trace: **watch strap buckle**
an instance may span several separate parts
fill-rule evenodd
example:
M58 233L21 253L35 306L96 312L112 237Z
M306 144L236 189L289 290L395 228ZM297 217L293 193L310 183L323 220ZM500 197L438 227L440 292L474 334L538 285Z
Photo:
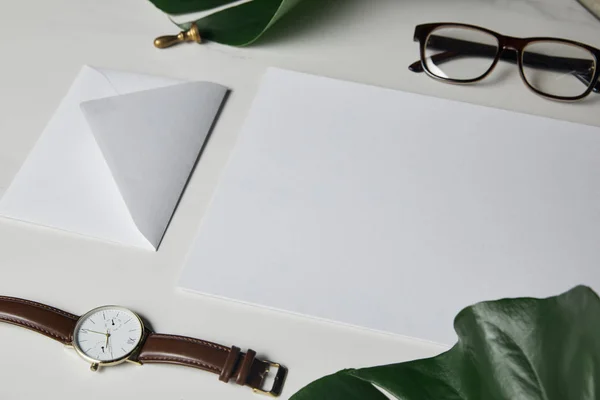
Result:
M268 365L262 377L261 387L253 388L254 393L272 397L278 397L281 395L287 374L287 368L280 364L268 361L262 361ZM267 376L271 369L272 368L277 368L276 374L274 378L273 384L270 390L262 389L262 384Z

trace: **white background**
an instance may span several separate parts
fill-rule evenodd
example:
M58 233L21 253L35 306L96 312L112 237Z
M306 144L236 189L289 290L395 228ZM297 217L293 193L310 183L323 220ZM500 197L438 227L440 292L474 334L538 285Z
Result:
M3 1L0 16L0 192L7 187L83 64L192 80L212 80L234 89L158 253L127 248L7 220L0 221L0 293L41 301L80 315L98 305L114 303L135 309L149 319L157 331L187 335L257 350L260 354L288 365L291 370L284 398L310 381L338 369L401 361L436 354L441 348L428 344L183 293L174 288L186 255L238 133L263 72L271 65L361 82L600 125L599 99L582 104L551 103L530 93L522 84L512 64L497 70L487 83L471 87L445 85L409 72L406 67L417 59L417 45L411 41L417 23L448 20L474 23L512 35L543 35L568 37L600 47L600 24L573 0L379 0L307 1L325 6L301 6L302 17L270 32L259 46L246 49L229 48L213 44L182 46L161 52L151 46L155 36L176 31L169 21L148 3L138 0L107 0ZM0 326L0 398L9 400L42 397L72 399L140 398L153 399L235 399L254 398L250 390L220 383L214 375L191 369L163 366L136 367L127 365L95 374L74 354L48 339L23 329L6 325Z

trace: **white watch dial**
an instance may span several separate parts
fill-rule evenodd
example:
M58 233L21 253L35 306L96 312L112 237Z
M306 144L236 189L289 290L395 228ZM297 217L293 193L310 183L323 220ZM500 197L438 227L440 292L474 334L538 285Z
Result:
M73 346L89 361L105 364L117 362L126 359L138 346L142 338L143 326L139 317L131 311L117 306L107 306L92 310L80 318L75 329Z

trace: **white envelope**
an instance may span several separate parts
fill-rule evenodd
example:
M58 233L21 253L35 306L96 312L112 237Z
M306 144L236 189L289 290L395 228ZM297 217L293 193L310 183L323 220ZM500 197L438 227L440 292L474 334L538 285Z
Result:
M0 201L0 215L11 218L128 245L154 250L158 248L191 172L218 113L227 91L222 85L205 82L184 83L169 79L86 67L82 70L20 170Z

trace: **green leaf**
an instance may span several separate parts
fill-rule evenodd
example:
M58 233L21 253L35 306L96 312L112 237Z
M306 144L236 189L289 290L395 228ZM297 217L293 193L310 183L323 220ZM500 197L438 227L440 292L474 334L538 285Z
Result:
M362 380L355 377L351 376L351 370L345 370L316 381L311 384L310 390L304 390L294 395L293 400L313 400L314 393L321 393L329 400L361 400L365 399L382 400L389 400L385 396L370 383Z
M454 321L459 341L451 350L433 358L385 366L355 370L346 370L312 383L293 396L290 400L355 399L341 393L360 393L360 400L381 400L380 393L369 393L363 389L367 382L383 389L400 400L591 400L600 398L600 299L590 288L579 286L564 294L546 299L520 298L480 303L461 311Z
M207 16L196 21L192 21L178 25L181 29L188 30L193 22L197 23L202 38L219 43L236 46L244 46L253 43L268 29L301 0L253 0L253 1L225 9ZM150 0L160 9L171 14L178 14L202 11L235 2L231 0Z
M154 5L166 13L175 15L180 14L190 13L208 10L228 4L239 0L150 0Z

